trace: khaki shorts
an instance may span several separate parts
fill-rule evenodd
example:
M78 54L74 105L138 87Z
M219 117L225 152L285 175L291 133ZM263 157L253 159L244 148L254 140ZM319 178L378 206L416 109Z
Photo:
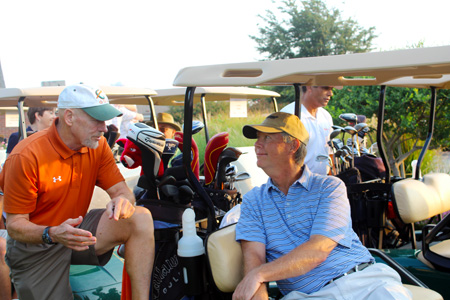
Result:
M105 265L109 260L114 249L100 256L96 256L94 246L90 246L88 250L82 251L74 251L59 244L52 245L42 244L27 244L16 241L8 237L7 244L6 262L11 267L11 277L18 294L19 299L36 300L34 299L58 300L73 299L72 291L70 286L69 277L70 264L99 265ZM105 209L97 209L91 211L84 217L83 222L77 227L90 231L95 237L98 223Z

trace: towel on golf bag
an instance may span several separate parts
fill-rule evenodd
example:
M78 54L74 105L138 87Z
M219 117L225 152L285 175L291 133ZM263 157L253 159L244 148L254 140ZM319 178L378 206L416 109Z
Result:
M345 184L346 185L358 183L362 182L361 181L361 176L360 172L357 168L353 167L352 167L336 175L335 176L341 179Z
M383 179L386 174L385 168L381 159L373 156L368 155L364 155L360 157L354 157L354 163L355 167L359 170L362 182L376 179Z

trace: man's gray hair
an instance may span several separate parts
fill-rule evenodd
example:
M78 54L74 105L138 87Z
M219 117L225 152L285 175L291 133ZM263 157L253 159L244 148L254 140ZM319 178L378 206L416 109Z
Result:
M295 153L294 155L294 159L296 163L300 166L302 166L307 153L306 146L305 144L300 141L299 142L300 146L299 147ZM286 143L291 143L295 140L297 140L295 138L286 133L282 132L283 141Z

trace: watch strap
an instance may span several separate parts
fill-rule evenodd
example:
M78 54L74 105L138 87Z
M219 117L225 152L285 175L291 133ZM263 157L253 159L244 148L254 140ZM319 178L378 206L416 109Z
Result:
M49 230L51 226L49 226L45 228L42 235L42 239L44 243L49 244L57 244L55 243L54 243L49 234Z

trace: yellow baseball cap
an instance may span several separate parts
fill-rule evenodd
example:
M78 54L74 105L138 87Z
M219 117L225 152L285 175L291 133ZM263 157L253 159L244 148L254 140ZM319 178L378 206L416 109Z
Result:
M260 125L245 125L243 128L243 133L246 138L253 139L257 139L257 132L270 133L279 133L284 132L297 139L304 144L307 145L309 139L309 135L306 129L303 124L297 116L292 114L281 112L271 113Z

